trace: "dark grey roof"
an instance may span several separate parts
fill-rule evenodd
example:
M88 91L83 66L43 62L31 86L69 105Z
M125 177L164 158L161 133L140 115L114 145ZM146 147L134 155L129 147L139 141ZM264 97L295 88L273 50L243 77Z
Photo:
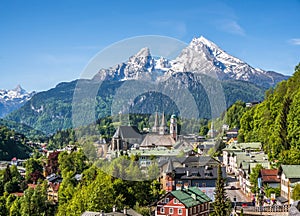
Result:
M216 166L220 164L220 162L213 158L209 156L188 156L190 157L186 157L186 159L183 163L187 166L199 166L214 165Z
M288 202L289 201L285 198L281 196L277 197L276 196L276 200L283 204L284 203Z
M49 182L53 182L51 183L56 182L62 182L62 178L58 175L53 173L54 174L50 174L50 175L46 177L46 180Z
M174 165L174 162L183 163L183 161L187 158L185 157L170 157L168 158L172 158L172 162ZM168 163L169 159L161 158L159 158L158 161L158 166L161 167Z
M179 167L175 168L174 172L175 172L176 179L183 179L181 180L188 179L217 179L217 177L218 167L211 167L203 166L201 167ZM226 177L226 171L224 167L222 169L222 176L225 177Z
M114 135L113 134L113 138L119 138L126 139L126 138L128 139L132 138L137 139L141 139L142 137L142 136L139 131L137 127L135 126L119 126L116 131Z
M165 173L172 173L174 169L172 159L170 158L168 158L168 162L167 167Z

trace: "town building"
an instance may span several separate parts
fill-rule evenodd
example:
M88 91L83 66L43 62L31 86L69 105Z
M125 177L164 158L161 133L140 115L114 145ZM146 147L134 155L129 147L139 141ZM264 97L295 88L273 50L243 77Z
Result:
M48 200L57 203L58 201L58 193L60 185L62 181L62 180L61 176L53 173L53 174L50 175L46 177L46 179L48 183L47 192Z
M209 214L210 205L211 199L206 195L201 190L196 187L190 187L186 188L182 188L182 189L169 192L162 197L156 204L156 208L155 213L156 216L171 215L177 216L179 215L183 215L187 216L191 215L208 216Z
M250 161L252 156L251 153L255 153L252 155L257 155L257 152L260 152L262 148L262 144L259 142L254 142L252 143L233 143L227 146L222 150L223 156L223 163L226 168L226 172L238 175L239 173L238 169L240 168L240 162L244 160L242 159L248 158L249 162ZM264 155L261 157L267 157L263 153L259 155ZM241 159L241 161L238 159L244 156L245 156L245 158ZM255 159L251 159L253 160L255 160Z
M177 123L176 116L172 114L170 121L170 127L169 132L168 134L168 130L166 126L165 117L164 113L162 113L161 122L160 126L158 126L159 124L158 113L156 112L155 116L154 125L150 133L146 134L140 146L141 149L147 149L161 147L165 147L169 149L173 148L177 140L177 135L178 137L177 130Z
M228 130L226 131L226 135L227 141L228 141L233 138L237 138L238 136L238 129L236 128L232 128L234 129Z
M261 189L262 193L266 196L267 192L267 189L271 188L274 189L278 189L279 191L280 185L280 177L278 174L278 169L261 169L259 175L260 180L261 178ZM270 200L274 205L276 198L276 193L272 193L268 198L270 198Z
M259 176L261 179L262 184L263 188L280 188L280 176L278 174L278 169L261 169L260 172Z
M300 184L300 165L281 165L279 168L278 174L281 176L281 184L280 182L281 194L280 192L281 197L279 199L280 202L283 203L288 202L286 203L291 204L295 201L291 198L292 192L293 194L293 189L296 184Z
M181 161L177 158L170 158L165 166L161 164L161 173L160 180L162 187L165 191L170 191L177 190L183 187L197 187L207 195L210 199L214 200L214 192L216 184L217 176L218 165L220 165L220 162L208 156L190 156ZM222 168L222 174L225 179L226 176L225 168Z
M136 126L119 126L114 134L112 138L111 149L113 151L121 151L121 150L125 151L129 149L135 144L139 144L142 142L143 138L142 134L141 134Z

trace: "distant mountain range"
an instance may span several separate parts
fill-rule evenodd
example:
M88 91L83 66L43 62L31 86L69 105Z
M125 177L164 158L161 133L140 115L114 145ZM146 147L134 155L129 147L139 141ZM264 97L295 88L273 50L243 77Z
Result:
M91 80L78 80L66 83L60 83L54 88L44 92L36 93L24 106L7 116L8 120L19 122L23 123L46 133L53 133L57 130L72 127L72 102L74 91L78 82L90 87L93 86L97 87L102 83L96 95L95 114L95 118L107 116L112 114L112 107L114 100L121 91L125 97L120 99L118 103L120 107L124 106L130 102L130 112L147 113L152 113L156 111L180 114L181 111L176 103L163 92L169 91L178 92L182 92L186 90L191 94L195 102L199 112L199 118L211 118L213 115L213 108L209 96L210 93L216 99L218 95L215 86L220 86L224 95L225 106L228 107L236 101L241 100L246 102L263 100L265 90L288 77L278 73L257 69L238 59L228 54L212 42L202 37L193 39L189 45L174 59L170 60L163 57L154 58L148 48L143 48L136 54L130 57L128 61L116 65L107 69L100 69ZM156 87L156 92L148 91L141 91L145 86L141 85L140 89L130 85L137 81L144 83L155 83ZM131 101L126 101L126 95L138 95ZM85 97L80 103L82 103L82 113L87 112L84 108L84 103L88 103ZM187 108L190 104L184 104ZM185 96L179 99L185 99Z
M157 58L152 57L149 48L142 48L137 54L130 57L128 61L123 63L118 64L113 67L106 69L102 69L95 75L94 79L99 80L141 80L139 79L159 81L166 79L177 73L187 72L191 72L195 74L204 74L222 80L237 80L250 82L263 87L268 88L273 86L280 81L288 79L289 77L276 72L259 69L253 67L241 60L228 54L212 42L201 36L202 37L193 39L187 47L182 50L178 57L173 60L169 60L163 57Z
M0 118L1 118L13 111L19 108L23 105L29 100L31 99L31 97L36 93L34 92L29 93L25 90L19 85L17 87L11 90L0 90Z

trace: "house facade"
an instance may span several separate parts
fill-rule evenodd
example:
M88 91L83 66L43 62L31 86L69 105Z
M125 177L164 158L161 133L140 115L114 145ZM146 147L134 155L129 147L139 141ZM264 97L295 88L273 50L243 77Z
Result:
M206 194L212 201L214 198L214 192L216 184L218 166L220 163L214 159L208 156L190 156L180 163L179 163L178 159L169 159L167 164L161 172L160 182L163 190L168 191L179 190L183 188L196 187ZM225 168L222 168L222 174L225 179L226 176Z
M197 216L209 216L209 211L211 199L207 196L199 189L196 187L190 187L185 189L172 191L163 196L156 204L156 208L155 213L156 216L170 215L179 216Z
M287 204L291 204L295 201L291 198L293 191L293 189L296 184L300 184L300 165L281 165L278 173L281 177L280 187L281 189L280 194L283 199L287 199L285 200L289 203Z

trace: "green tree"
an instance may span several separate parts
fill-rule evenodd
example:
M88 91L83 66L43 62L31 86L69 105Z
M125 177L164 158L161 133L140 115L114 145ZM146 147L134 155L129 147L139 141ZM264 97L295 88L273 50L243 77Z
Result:
M32 174L34 173L36 174L42 178L43 167L41 161L33 158L31 158L27 160L25 164L26 171L25 175L25 179L29 182L33 182L33 181L34 179L35 181L37 180L32 178ZM34 182L35 183L37 183L38 182Z
M231 202L229 199L225 190L225 180L222 175L222 169L220 164L218 167L218 175L216 183L215 196L215 200L213 204L214 208L214 212L213 215L220 216L229 216L231 212Z
M3 182L4 184L12 180L12 176L10 167L8 164L7 166L4 173L3 178Z
M252 168L250 175L251 191L253 193L258 193L259 190L258 185L258 179L261 168L262 170L263 168L261 164L257 164L254 168Z
M294 188L293 189L292 196L291 196L293 200L296 200L294 201L299 200L300 200L300 184L296 184Z
M240 120L243 114L246 110L246 106L244 102L240 101L236 101L230 108L229 107L225 115L225 121L229 126L231 128L240 128Z
M6 197L5 196L1 196L0 199L0 215L4 215L2 216L7 215L8 215L8 211L6 207Z
M11 206L9 210L9 216L21 216L21 212L20 211L21 205L20 198L16 198L18 199L15 199Z
M50 210L52 210L51 205L48 201L47 196L47 184L45 181L43 184L39 184L35 189L29 188L24 192L24 196L20 199L21 206L20 204L20 211L22 216L34 216L47 215L51 214Z

